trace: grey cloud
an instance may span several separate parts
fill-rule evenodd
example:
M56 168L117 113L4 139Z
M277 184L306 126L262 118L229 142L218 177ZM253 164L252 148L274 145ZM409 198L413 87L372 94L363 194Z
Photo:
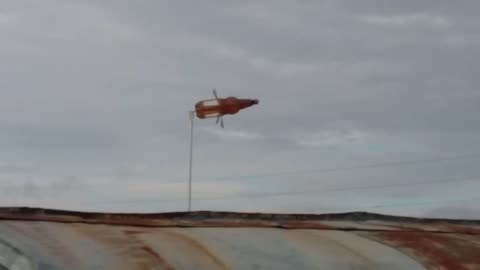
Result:
M222 96L257 97L261 104L234 117L225 117L228 130L203 131L215 127L213 121L197 121L196 146L198 158L195 169L199 175L232 174L244 170L256 172L296 166L312 167L385 157L391 154L406 158L417 156L443 156L478 152L480 100L478 69L478 3L474 1L358 1L352 0L336 1L186 1L174 2L141 0L135 1L44 1L37 3L6 1L0 14L0 97L0 144L6 164L33 164L38 178L47 179L55 175L73 175L92 184L95 179L115 183L184 177L188 150L188 112L196 100L211 97L211 89L216 87ZM397 182L422 176L437 177L439 169L428 172L420 170L379 172L378 181ZM476 166L466 163L452 165L451 170L463 169L468 176ZM347 186L355 181L356 175L350 175L343 180ZM263 157L253 166L251 157ZM366 181L373 175L359 176ZM269 186L254 185L258 190ZM360 141L355 134L365 134Z
M216 68L224 62L213 61L207 54L198 60L209 64L209 68L230 79L232 85L240 84L250 88L256 86L246 85L238 80L242 75L260 82L258 86L277 89L276 97L277 104L288 103L296 92L302 93L306 100L301 103L287 105L293 117L284 118L281 112L275 108L270 108L280 120L269 120L270 128L283 128L286 122L293 123L300 118L312 120L308 123L325 123L341 117L349 119L368 128L431 129L479 129L472 123L462 125L460 119L476 110L478 99L465 100L458 97L451 101L463 104L459 106L451 106L454 110L443 108L425 111L425 103L433 103L433 106L444 106L449 100L448 92L468 91L476 85L473 74L475 63L468 67L470 57L447 56L451 49L445 48L437 44L447 33L418 29L410 29L405 32L393 30L386 31L372 29L367 26L357 26L349 13L339 17L327 16L324 23L300 22L296 31L273 31L269 29L268 33L262 33L262 27L248 28L244 21L251 17L231 16L234 9L222 10L214 15L210 14L199 22L183 21L179 23L176 15L157 16L153 11L163 12L171 9L184 11L186 17L192 13L199 15L209 10L208 5L187 10L182 9L183 5L165 7L160 4L152 7L152 14L132 17L133 13L127 12L130 22L150 26L174 24L172 29L194 37L200 42L209 41L214 54L215 47L244 51L257 62L266 61L276 67L286 64L309 64L316 68L318 72L303 72L286 80L261 71L253 72L248 62L232 63L229 75ZM299 17L311 9L299 8L292 11L273 9L262 9L262 4L253 4L249 3L239 8L239 13L250 10L258 13L257 8L268 18L287 12L292 17ZM340 61L344 64L316 67L318 62L325 63L325 57L335 57L331 61ZM336 39L317 31L325 24L331 26L331 31L337 35ZM315 115L316 121L310 117L310 111L318 108L326 110L319 118ZM157 42L162 43L162 35L156 35L158 28L152 28L150 35L158 38ZM291 61L282 57L300 57L304 52L308 59L306 63L304 58ZM371 62L379 63L378 68L368 71ZM234 27L250 29L244 35ZM195 50L198 42L189 43L191 50ZM448 119L436 116L443 110ZM441 89L445 89L440 99L435 99ZM345 100L339 99L340 95L353 96ZM118 18L126 18L124 9ZM390 111L387 115L377 113L384 110ZM300 40L296 33L306 33ZM391 88L390 92L385 92L385 85ZM301 46L312 46L312 51ZM212 77L209 71L204 77ZM197 76L188 78L194 82ZM256 92L242 89L245 93ZM256 94L262 96L262 89ZM216 23L217 18L224 23ZM309 33L308 28L316 30ZM270 79L266 85L261 83ZM361 99L355 97L356 91ZM438 69L432 70L433 64ZM462 78L455 78L459 73ZM409 98L416 94L416 99ZM338 108L346 108L341 112ZM429 122L429 126L425 126L425 122ZM357 64L358 69L352 69ZM407 12L400 10L400 14ZM335 111L334 116L330 111Z

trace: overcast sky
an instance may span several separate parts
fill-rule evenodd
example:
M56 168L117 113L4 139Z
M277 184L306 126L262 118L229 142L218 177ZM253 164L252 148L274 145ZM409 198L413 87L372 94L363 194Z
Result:
M212 87L222 95L260 99L260 104L225 120L226 129L222 130L211 120L196 121L194 168L194 210L305 212L367 211L403 215L463 218L480 218L480 88L480 37L479 0L422 0L304 0L225 1L91 0L1 0L0 13L0 205L5 206L36 206L79 210L144 212L185 210L188 170L189 112L197 100L211 98Z

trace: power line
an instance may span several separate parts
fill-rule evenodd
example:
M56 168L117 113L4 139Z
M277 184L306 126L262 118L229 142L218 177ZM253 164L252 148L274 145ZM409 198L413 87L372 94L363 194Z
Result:
M257 180L261 178L280 176L295 175L319 173L326 173L347 171L388 167L398 167L415 165L427 163L434 163L448 161L467 159L475 159L480 158L480 155L474 154L465 154L467 155L462 155L447 157L441 157L428 159L424 159L405 161L386 162L369 164L366 165L350 166L321 169L311 169L276 172L266 173L260 174L244 175L222 176L215 176L196 179L193 182L207 182L230 181L240 180L247 181ZM184 182L184 180L172 180L161 183L167 184Z
M415 206L433 204L455 203L460 203L464 202L480 200L480 196L475 198L471 198L452 200L440 200L421 202L405 203L401 203L385 204L368 206L364 207L360 207L360 209L365 209L386 208L396 207L411 206Z
M220 179L224 181L229 181L246 178L259 178L276 176L293 175L303 174L320 173L324 173L346 171L362 169L378 168L385 167L394 167L414 165L426 163L433 163L447 161L466 159L472 159L479 158L480 155L471 154L469 155L463 155L448 157L443 157L428 159L405 161L375 163L366 165L362 165L346 167L342 167L323 169L315 169L299 170L279 172L268 173L262 174L246 175L230 176L218 177L210 178L210 182L213 179ZM199 181L204 181L204 179L200 179Z
M390 188L394 187L415 186L424 185L441 184L453 182L460 182L475 181L480 178L466 178L464 179L447 179L435 181L430 181L410 183L400 184L369 185L363 186L358 186L338 188L316 189L312 189L301 191L290 191L265 193L249 194L242 195L240 194L229 197L239 198L246 197L250 198L261 197L270 197L285 196L298 195L313 194L330 193L328 192L334 193L338 192L358 190L379 189Z
M324 173L338 172L347 171L388 167L398 167L415 165L427 163L433 163L449 161L469 159L476 159L480 158L480 155L476 154L464 154L466 155L461 155L446 157L441 157L428 159L424 159L405 161L400 161L376 163L364 165L319 169L312 169L298 170L279 172L275 172L259 174L245 175L221 176L214 176L196 179L194 179L194 182L214 182L233 181L237 180L248 181L257 180L262 178L278 176L297 175L303 174ZM168 185L174 183L184 183L184 179L173 180L165 181L156 184L163 185Z
M409 183L388 184L346 187L325 189L312 189L300 191L285 191L279 192L257 193L248 193L227 195L212 197L207 197L193 198L197 201L203 201L218 200L231 199L254 198L259 198L274 197L298 195L312 194L333 193L339 192L356 190L379 189L396 187L441 184L453 182L459 182L478 181L480 177L476 176L477 177L463 178L450 178L433 181L428 181ZM128 200L105 202L108 203L114 203L155 202L169 202L183 200L182 198L171 198L167 199Z
M437 200L421 202L402 203L382 204L377 204L373 205L356 207L357 206L343 207L331 207L317 208L313 211L317 212L324 211L330 211L334 210L343 211L366 211L372 209L392 208L399 207L412 206L416 206L436 204L444 204L446 203L451 204L467 202L473 201L480 200L480 197L476 197L472 198L461 199L449 200Z

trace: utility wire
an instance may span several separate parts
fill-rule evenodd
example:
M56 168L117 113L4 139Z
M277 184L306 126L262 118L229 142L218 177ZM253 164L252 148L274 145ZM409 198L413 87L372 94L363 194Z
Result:
M449 161L471 159L476 159L480 158L480 155L476 154L464 154L466 155L461 155L446 157L441 157L428 159L424 159L405 161L400 161L376 163L364 165L319 169L311 169L276 172L266 173L260 174L244 175L218 176L204 177L192 180L196 183L201 182L227 182L239 180L248 181L258 180L262 178L273 177L278 176L299 175L303 174L326 173L347 171L388 167L398 167L409 166L428 163L433 163ZM185 179L176 179L174 180L164 181L155 184L162 185L169 185L173 183L184 183Z
M346 191L361 190L378 189L398 187L411 186L443 184L445 183L458 182L479 181L480 177L476 176L477 177L463 178L449 178L433 181L428 181L408 183L389 184L377 185L357 186L347 187L331 188L296 191L269 192L265 193L244 193L211 197L204 197L194 198L195 201L203 201L218 200L231 199L254 198L260 198L273 197L288 196L312 194L333 193ZM156 199L134 200L127 200L104 202L102 203L131 203L138 202L136 203L149 202L167 202L183 200L185 198L169 198L167 199Z
M362 209L366 209L385 208L399 207L410 206L428 205L431 204L439 204L450 203L448 204L455 203L460 203L464 202L480 200L480 197L475 197L473 198L460 199L452 200L439 200L420 202L404 203L400 203L384 204L361 207L359 208ZM350 209L354 208L356 207L352 207Z
M356 207L357 206L343 207L326 207L322 208L310 209L310 211L321 212L334 210L335 211L367 211L371 209L393 208L398 207L413 206L415 207L425 205L439 204L443 204L447 203L450 204L454 204L480 200L480 197L475 197L471 198L460 199L450 200L438 200L419 202L402 203L380 204L371 205Z
M321 169L313 169L297 170L256 174L246 175L220 176L204 177L192 180L197 183L200 182L209 182L232 181L240 180L247 181L258 180L262 178L281 176L296 175L320 173L326 173L347 171L388 167L396 167L409 166L428 163L433 163L449 161L471 159L476 159L480 158L480 155L476 154L467 154L448 157L441 157L428 159L424 159L405 161L383 162L364 165L350 166ZM160 184L182 183L185 181L179 179L177 180L164 181Z
M448 157L443 157L428 159L405 161L387 162L345 167L341 167L324 169L315 169L299 170L279 172L267 173L263 174L245 175L231 176L217 177L211 178L207 181L214 179L218 179L226 181L230 180L230 181L239 179L248 178L259 178L276 176L293 175L303 174L320 173L324 173L346 171L362 169L378 168L385 167L394 167L414 165L426 163L432 163L448 161L466 159L475 159L480 158L480 155L471 154L469 155L463 155ZM201 182L205 179L200 179Z

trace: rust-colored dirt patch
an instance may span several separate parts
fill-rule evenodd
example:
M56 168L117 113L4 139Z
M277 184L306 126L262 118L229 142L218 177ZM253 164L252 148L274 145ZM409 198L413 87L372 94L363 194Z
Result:
M379 234L383 240L392 243L396 246L404 247L413 253L419 259L429 265L433 266L439 269L458 270L463 270L480 269L480 247L463 240L452 235L416 232L381 232ZM471 268L469 267L476 264L477 268Z

